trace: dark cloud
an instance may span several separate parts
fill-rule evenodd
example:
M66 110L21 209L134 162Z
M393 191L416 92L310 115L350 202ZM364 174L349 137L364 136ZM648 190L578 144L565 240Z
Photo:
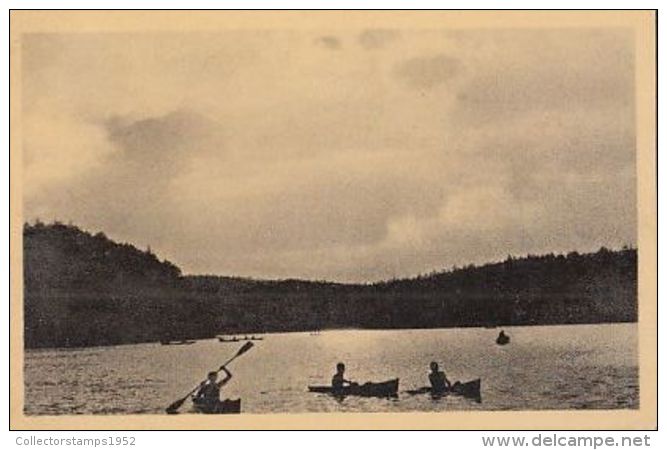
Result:
M521 115L542 114L556 110L578 111L583 109L591 111L597 108L612 108L622 111L634 110L634 43L631 35L623 30L598 31L578 30L565 35L561 32L527 32L522 35L513 32L499 33L497 39L504 47L502 53L479 57L479 65L463 83L457 95L458 103L452 115L455 120L473 125L486 124L498 121L507 122Z
M337 50L341 48L341 44L340 40L336 37L332 36L322 36L317 39L318 43L323 46L329 49L333 50Z
M444 54L434 56L413 58L402 62L395 67L395 73L398 78L409 86L420 89L429 89L444 83L456 76L460 72L461 66L460 60Z
M104 123L108 133L109 141L121 150L114 155L116 166L128 168L134 166L143 171L155 172L176 169L195 152L199 154L202 149L209 149L213 143L217 144L216 150L221 151L223 138L220 126L203 115L187 110L176 110L161 116L133 120L117 116L112 117ZM195 150L192 145L198 145Z
M362 32L358 37L358 41L362 47L368 50L375 50L383 48L399 37L399 33L395 30L377 29L370 29Z
M122 147L126 156L143 158L163 155L167 156L172 152L183 147L185 143L195 139L200 139L214 131L214 123L202 115L195 112L184 110L178 110L156 117L151 117L135 121L118 116L113 116L106 122L109 138L112 142Z

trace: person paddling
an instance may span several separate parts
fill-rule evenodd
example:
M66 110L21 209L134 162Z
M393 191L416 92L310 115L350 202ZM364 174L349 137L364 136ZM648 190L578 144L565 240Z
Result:
M348 386L353 384L352 382L344 378L345 366L343 363L338 363L336 367L336 373L333 375L331 385L332 383L332 392L336 392L336 391L340 392L347 383Z
M431 386L431 394L441 394L446 392L451 389L452 385L448 379L443 371L439 371L438 363L434 361L430 363L430 367L431 371L429 374L429 379Z
M193 402L210 412L215 412L220 403L220 395L221 387L228 383L232 376L232 375L227 368L223 366L220 370L224 371L226 375L221 381L217 381L217 372L213 371L209 373L206 381L202 382L193 398Z

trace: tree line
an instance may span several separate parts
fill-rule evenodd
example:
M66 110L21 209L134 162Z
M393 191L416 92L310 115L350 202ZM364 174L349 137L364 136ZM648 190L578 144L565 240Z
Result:
M195 339L212 337L222 333L256 333L276 331L302 331L332 328L418 328L624 322L637 321L637 250L633 248L614 250L603 248L596 252L509 257L501 262L451 269L407 279L399 279L367 284L354 284L298 280L257 280L245 278L216 276L183 276L179 268L171 262L159 259L150 249L141 250L129 244L115 243L102 233L92 234L73 225L36 223L23 226L25 347L74 347L158 341L168 339Z

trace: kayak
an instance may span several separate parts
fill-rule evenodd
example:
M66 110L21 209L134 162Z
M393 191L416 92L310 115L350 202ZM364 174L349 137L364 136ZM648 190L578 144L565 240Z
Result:
M476 399L478 402L481 401L481 379L476 379L465 383L455 382L450 390L440 393L431 394L435 397L450 395L458 395L467 398ZM432 392L432 388L430 387L423 387L418 389L405 391L409 394L414 395L423 394Z
M337 389L333 389L331 385L325 386L308 386L309 392L330 394L337 396L348 396L375 397L390 397L397 396L399 382L399 378L377 383L372 382L368 382L362 385L354 384Z
M209 404L193 401L193 407L195 412L207 414L239 414L241 411L241 399L232 400L227 398L226 400L218 402L215 406L211 407Z

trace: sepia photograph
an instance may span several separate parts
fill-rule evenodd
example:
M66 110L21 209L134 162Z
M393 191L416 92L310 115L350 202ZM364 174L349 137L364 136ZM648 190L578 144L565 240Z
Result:
M10 15L11 139L11 424L16 429L330 429L655 428L657 278L655 12L639 11L12 11ZM517 424L515 412L535 417Z

